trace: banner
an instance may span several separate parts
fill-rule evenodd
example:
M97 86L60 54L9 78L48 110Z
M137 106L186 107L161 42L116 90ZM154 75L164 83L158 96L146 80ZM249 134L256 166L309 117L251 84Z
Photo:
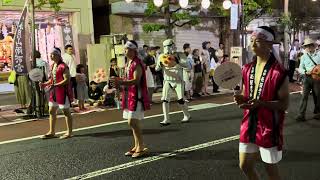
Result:
M28 16L27 18L28 13L27 6L27 2L25 5L17 27L14 39L13 52L12 58L13 64L13 70L15 70L17 74L27 74L29 69L30 69L31 63L30 61L31 59L30 36L30 34L28 26Z
M231 30L235 30L238 29L238 22L239 18L237 17L239 17L238 13L239 15L238 10L238 5L236 4L232 4L231 9L230 22L231 28L230 26Z
M63 41L64 46L68 45L72 45L74 48L73 36L72 31L72 27L69 25L64 26L62 27Z

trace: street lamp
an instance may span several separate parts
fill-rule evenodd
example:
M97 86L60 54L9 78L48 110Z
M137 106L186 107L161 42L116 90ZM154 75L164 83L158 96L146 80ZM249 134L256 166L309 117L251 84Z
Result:
M202 8L207 9L210 7L210 0L202 0L201 4Z
M153 0L153 1L155 5L155 6L159 7L162 6L163 2L163 0Z
M232 2L229 0L224 0L223 4L223 8L227 10L228 9L230 9L232 5Z
M179 4L181 8L186 8L188 5L188 0L179 0Z

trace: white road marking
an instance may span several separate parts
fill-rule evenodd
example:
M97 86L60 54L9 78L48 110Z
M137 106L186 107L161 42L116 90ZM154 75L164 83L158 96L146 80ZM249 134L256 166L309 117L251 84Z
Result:
M113 122L102 124L86 127L81 128L73 129L73 133L74 132L85 130L93 129L102 127L107 126L118 124L127 123L127 121L125 120L121 121ZM0 145L6 144L23 141L39 138L43 135L36 135L38 136L33 136L24 138L9 140L0 142ZM208 109L212 108L212 106L202 107L197 107L193 108L193 106L190 106L190 110L188 111L194 111ZM155 114L157 115L153 115L145 117L144 119L149 119L157 117L160 117L164 115L162 114ZM230 102L232 103L218 104L215 107L227 106L228 105L234 104L234 102ZM174 112L169 113L171 114L175 114L183 112L181 111L176 111ZM60 132L55 133L58 135L65 133L64 131Z
M103 175L112 173L113 172L118 171L132 167L137 166L155 161L157 161L165 158L172 157L176 156L180 154L194 151L202 149L221 144L233 141L239 139L239 135L229 137L220 139L189 147L173 151L168 153L164 153L156 156L149 157L139 160L133 161L128 163L122 164L112 167L107 168L100 170L77 176L66 179L67 180L78 180L87 179Z
M125 119L124 121L120 121L108 123L92 126L75 129L73 129L73 132L92 129L101 127L108 126L116 124L127 123L127 122ZM230 105L235 104L234 102L229 102L231 103L218 104L217 106L213 107L209 106L203 107L196 105L193 106L189 106L189 111L194 111L208 109ZM16 139L5 141L0 142L0 145L6 144L23 141L39 138L43 135L36 135L38 136L33 136L24 138ZM143 118L145 119L149 119L151 118L163 116L163 114L156 114L158 115L154 115ZM169 113L171 114L175 114L183 112L181 111L176 111L174 112ZM297 94L302 92L300 91L295 92L289 93L292 94ZM55 133L58 135L65 133L64 132L64 131L60 132ZM214 104L213 102L212 104Z

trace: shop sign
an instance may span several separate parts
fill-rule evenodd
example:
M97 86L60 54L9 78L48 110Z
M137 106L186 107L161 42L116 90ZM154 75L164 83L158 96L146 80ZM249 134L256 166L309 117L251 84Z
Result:
M28 72L27 66L28 67L30 67L26 64L29 63L28 58L30 61L30 57L28 57L27 53L26 38L30 36L28 36L26 35L28 28L26 27L27 23L27 7L26 5L23 11L17 27L14 39L13 56L12 60L13 62L13 68L16 72L18 74L27 74Z

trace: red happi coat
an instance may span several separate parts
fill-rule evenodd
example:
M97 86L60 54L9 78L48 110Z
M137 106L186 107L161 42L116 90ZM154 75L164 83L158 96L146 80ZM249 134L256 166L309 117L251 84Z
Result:
M127 72L126 80L130 80L134 78L134 72L137 66L141 66L142 70L142 74L139 85L132 85L128 87L123 89L122 98L122 109L127 109L130 111L135 111L137 107L137 103L140 101L142 103L144 110L145 111L150 109L150 101L148 96L148 92L146 80L145 66L142 64L141 60L137 57L135 57L131 62L128 67ZM138 88L140 88L141 94L141 98L138 98Z
M73 101L73 96L72 89L70 81L65 85L63 86L55 86L50 92L50 97L49 101L51 102L55 102L58 104L65 104L65 101L66 97L68 98L70 103ZM68 69L68 66L62 61L57 64L56 75L56 82L52 82L54 81L53 76L53 71L51 71L51 75L50 84L58 83L64 80L63 74L66 69ZM53 65L51 69L53 70Z
M253 143L261 147L268 148L272 147L276 147L280 150L282 149L283 141L283 127L285 115L285 111L275 110L271 110L267 108L262 107L255 110L251 110L245 109L243 119L241 123L240 132L240 142L245 143ZM260 100L265 101L271 101L278 100L278 91L284 82L286 78L286 72L283 66L272 56L267 64L270 63L270 68L265 78L265 82L260 95ZM243 81L245 88L244 96L246 100L250 99L250 76L252 68L254 68L257 62L255 61L246 65L245 65L242 71ZM253 118L251 117L256 116Z

